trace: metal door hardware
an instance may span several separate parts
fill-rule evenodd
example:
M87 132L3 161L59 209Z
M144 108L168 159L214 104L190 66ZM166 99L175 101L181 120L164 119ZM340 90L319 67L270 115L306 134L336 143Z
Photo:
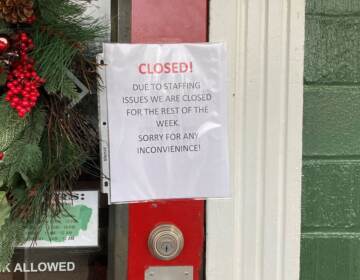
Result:
M163 224L156 227L150 234L148 241L148 246L150 251L155 258L162 260L166 260L166 261L175 259L180 254L183 249L184 245L184 238L182 233L179 228L174 225L170 224Z
M149 267L145 272L145 280L193 280L193 270L194 270L192 266L165 266L161 267Z

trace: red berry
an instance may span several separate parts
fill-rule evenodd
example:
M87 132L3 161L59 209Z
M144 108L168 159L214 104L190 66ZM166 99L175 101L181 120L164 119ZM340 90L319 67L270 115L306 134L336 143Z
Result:
M21 103L23 107L28 107L29 106L29 102L26 100L22 100L22 103Z
M0 37L0 53L2 53L6 51L9 47L9 43L8 39L4 37Z
M35 62L32 58L28 56L28 52L34 48L33 40L24 32L16 34L16 43L15 48L17 48L16 52L20 56L19 60L12 62L11 69L7 77L7 89L5 100L9 102L11 107L17 110L19 117L25 117L26 113L30 112L35 105L40 95L39 91L39 87L47 81L38 75L34 67ZM0 50L1 48L1 36L0 38Z
M3 160L5 156L5 153L2 151L0 151L0 161L4 161Z
M28 24L32 24L36 21L36 17L37 16L33 15L29 17L28 17L26 21Z

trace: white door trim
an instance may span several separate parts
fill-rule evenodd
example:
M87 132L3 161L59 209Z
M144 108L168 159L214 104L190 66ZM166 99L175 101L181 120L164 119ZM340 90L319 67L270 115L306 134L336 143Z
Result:
M207 243L206 270L207 280L299 280L300 238L302 131L303 59L305 0L210 0L210 41L215 42L225 41L228 45L230 88L229 94L230 144L233 188L234 196L232 200L210 200L207 205Z

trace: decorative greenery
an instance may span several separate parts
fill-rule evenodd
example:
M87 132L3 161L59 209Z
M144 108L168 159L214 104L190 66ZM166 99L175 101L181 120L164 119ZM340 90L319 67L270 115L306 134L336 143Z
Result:
M96 86L96 63L89 53L90 44L104 36L106 30L102 24L84 13L89 1L55 0L26 0L26 7L17 6L18 16L1 15L5 1L0 3L0 34L4 34L4 38L0 37L0 43L9 40L9 46L0 47L0 198L0 270L5 267L10 260L16 246L28 240L35 240L43 225L48 219L57 217L64 208L58 192L71 192L77 179L91 160L96 148L97 140L96 131L73 103L78 101L78 89L69 72L73 74L91 90ZM32 61L38 76L37 81L45 81L37 83L39 93L39 97L33 97L33 106L27 105L29 96L36 93L26 93L24 78L31 82L34 76L18 74L15 70L19 63L30 64L25 70L30 68ZM11 80L16 73L20 82L24 84L20 92L11 84ZM28 11L29 7L34 8L31 17L24 18ZM12 0L11 4L24 3L19 0ZM30 46L21 45L21 39ZM24 107L23 114L17 104ZM25 38L24 32L32 41ZM36 91L35 87L28 90ZM34 232L31 235L24 232ZM23 52L24 47L28 53Z
M6 197L6 193L4 192L0 192L0 227L2 227L5 223L5 222L8 218L10 214L10 207L7 201Z

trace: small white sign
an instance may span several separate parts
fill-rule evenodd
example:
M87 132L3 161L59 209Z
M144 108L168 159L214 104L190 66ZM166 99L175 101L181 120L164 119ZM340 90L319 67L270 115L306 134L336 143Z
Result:
M104 53L107 97L110 157L110 203L119 203L160 199L230 197L228 158L226 66L225 48L223 44L104 44Z
M66 194L60 194L63 195L65 211L55 220L51 221L42 229L36 242L30 241L20 247L48 248L51 247L98 247L98 219L99 197L98 191L74 191L71 196Z

